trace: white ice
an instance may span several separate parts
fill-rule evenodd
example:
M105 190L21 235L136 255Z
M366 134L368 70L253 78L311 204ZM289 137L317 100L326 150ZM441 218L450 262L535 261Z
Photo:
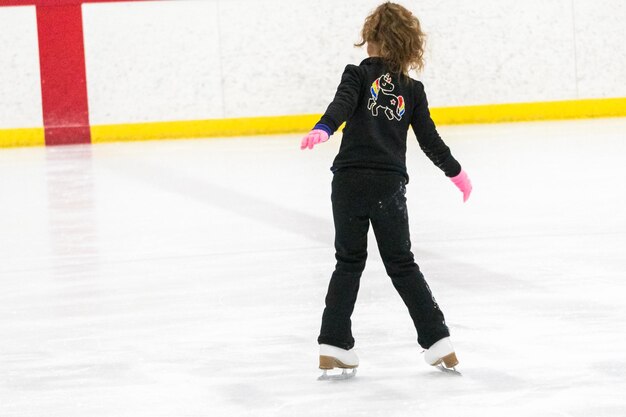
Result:
M356 379L339 382L317 382L317 337L327 283L334 266L329 167L339 146L340 135L311 151L299 151L300 135L0 150L0 416L130 416L526 416L625 417L626 411L626 118L581 121L441 127L440 132L473 180L475 190L468 203L410 139L408 200L414 253L450 325L463 377L452 377L425 365L408 313L386 276L372 236L370 254L352 323L361 363Z

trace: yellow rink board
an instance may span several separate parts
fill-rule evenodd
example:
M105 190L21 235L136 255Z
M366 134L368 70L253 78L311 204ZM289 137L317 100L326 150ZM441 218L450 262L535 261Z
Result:
M296 115L202 120L135 123L91 126L92 143L98 143L167 139L220 137L296 133L308 131L319 119L320 114ZM606 117L626 117L626 98L608 98L546 102L499 104L431 108L432 117L437 125L555 120ZM18 129L0 129L0 147L36 146L45 144L43 128L22 128Z

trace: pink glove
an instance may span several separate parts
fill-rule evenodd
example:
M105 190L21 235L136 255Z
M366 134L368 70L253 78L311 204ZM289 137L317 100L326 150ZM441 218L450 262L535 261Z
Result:
M472 185L470 180L467 174L464 170L460 170L462 171L456 176L450 178L452 182L456 185L459 190L463 192L463 200L465 203L468 199L472 190Z
M313 150L314 145L322 142L326 142L329 138L329 134L325 131L320 129L313 129L302 139L301 144L301 150L308 148Z

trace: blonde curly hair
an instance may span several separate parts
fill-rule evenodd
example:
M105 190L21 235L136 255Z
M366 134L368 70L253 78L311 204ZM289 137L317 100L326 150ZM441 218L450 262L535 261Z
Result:
M426 36L422 30L419 20L406 8L398 4L390 2L385 2L376 8L365 20L361 33L361 41L354 46L361 47L367 43L371 43L377 46L380 55L385 61L391 72L407 75L410 70L423 70L424 64L425 40Z

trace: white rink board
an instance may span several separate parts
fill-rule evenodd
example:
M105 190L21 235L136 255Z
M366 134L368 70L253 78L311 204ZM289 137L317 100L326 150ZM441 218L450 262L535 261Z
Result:
M210 119L223 117L222 88L217 7L214 1L155 1L131 3L95 3L83 5L85 36L86 63L89 97L90 121L92 125L157 121Z
M220 1L220 18L222 30L222 50L224 73L225 112L230 117L242 117L268 115L322 113L333 97L345 66L351 63L358 63L367 56L365 50L354 48L353 44L359 40L359 33L363 20L369 11L377 5L378 1L343 1L323 0L312 2L277 0L258 2L246 0Z
M0 129L4 128L43 127L42 104L37 32L36 11L34 6L26 7L0 7Z
M407 160L411 177L407 195L415 256L448 320L461 363L462 379L443 374L424 364L407 311L386 276L371 235L370 253L352 323L361 363L357 377L344 383L318 383L316 342L326 288L334 265L329 166L339 147L339 136L311 151L299 151L299 136L151 142L46 148L7 149L0 152L0 285L0 413L3 417L164 416L360 416L623 417L626 411L625 325L626 190L623 186L626 119L443 127L439 131L472 178L475 189L468 203L410 139Z
M619 0L604 0L599 8L599 3L592 0L576 0L574 4L575 12L575 27L577 63L577 85L579 97L626 97L626 82L617 82L626 78L626 23L626 3Z
M331 99L346 63L359 63L366 55L364 50L354 48L365 17L379 1L197 0L122 2L83 5L84 33L90 121L95 125L164 121L322 113ZM622 45L625 37L626 6L619 0L596 2L590 0L516 1L413 0L401 2L417 13L428 35L427 67L422 75L432 106L444 106L543 101L626 96L626 52ZM2 51L0 55L0 128L42 126L35 9L30 7L0 7Z
M482 2L453 0L442 0L416 4L415 8L428 34L428 47L427 64L423 77L429 96L430 104L434 106L446 106L563 100L579 98L576 93L575 58L571 0L529 0L521 2L516 0L486 1Z
M255 1L249 0L189 0L173 2L90 4L84 6L89 101L92 124L101 124L322 113L331 99L346 63L359 63L366 56L365 51L351 46L358 40L364 17L380 2L369 0L340 2L321 0L312 2L280 0ZM432 106L443 106L543 101L626 96L622 79L626 78L626 57L620 49L626 12L620 2L612 1L594 4L595 11L589 14L584 0L527 1L523 3L513 0L494 1L431 0L402 2L417 14L429 36L426 72L420 76L426 84Z

